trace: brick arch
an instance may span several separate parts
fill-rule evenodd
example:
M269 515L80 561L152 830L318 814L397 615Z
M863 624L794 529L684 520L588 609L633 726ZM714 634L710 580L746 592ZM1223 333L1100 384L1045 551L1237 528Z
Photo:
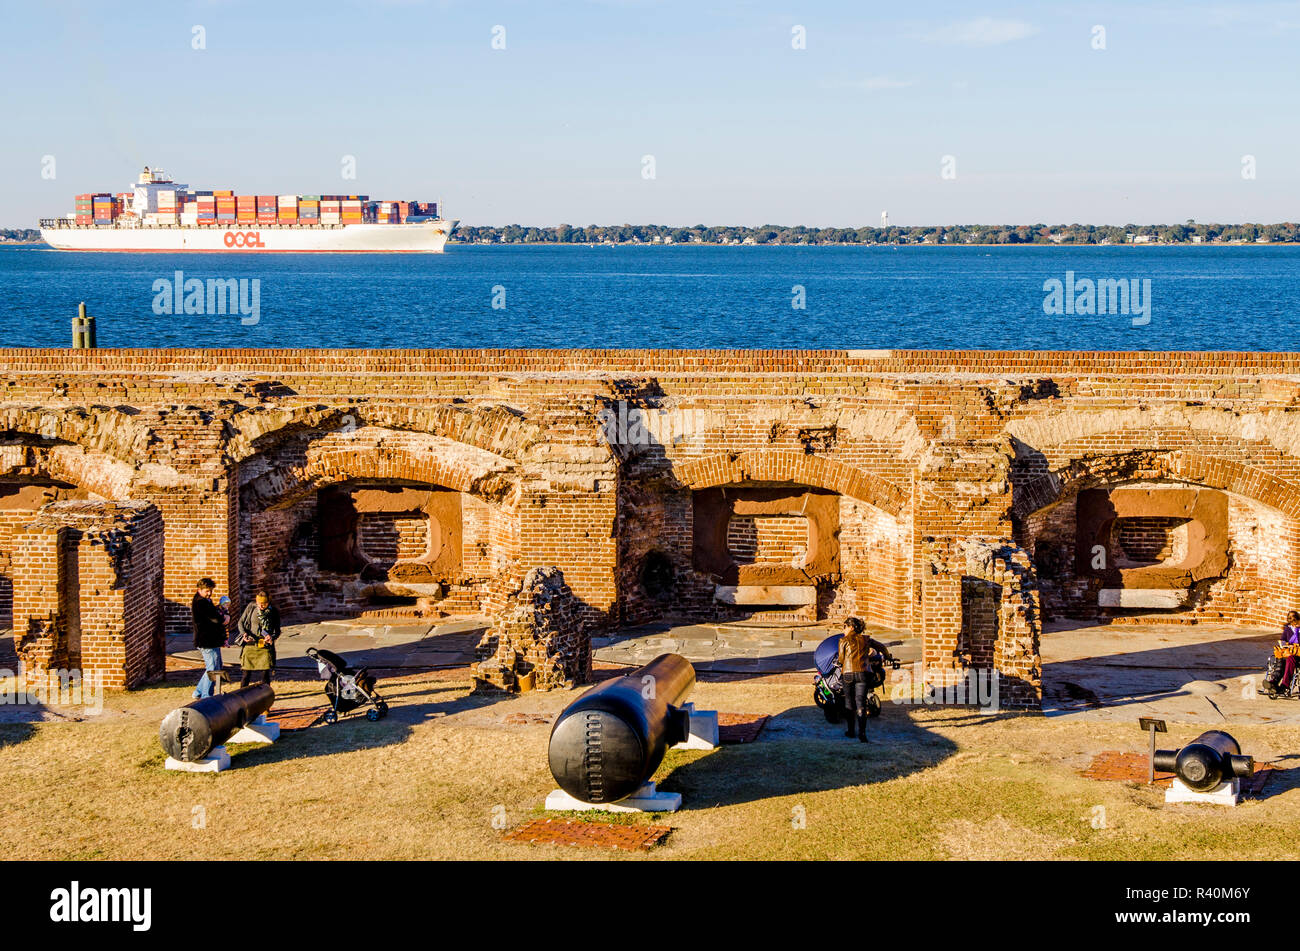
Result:
M527 449L542 440L545 434L541 428L525 419L521 413L502 406L476 406L445 405L429 407L363 403L341 406L318 404L280 409L257 408L239 413L230 420L233 432L227 444L227 452L232 461L239 462L272 449L285 440L307 431L323 429L355 429L368 426L438 436L507 458L517 458Z
M0 436L28 437L48 443L52 442L78 446L132 466L146 457L151 435L149 427L127 414L112 408L75 406L57 410L46 408L13 406L0 409Z
M491 468L442 458L424 448L386 447L381 451L373 446L356 447L336 446L309 453L305 467L273 470L254 479L245 488L250 489L263 509L276 508L291 504L322 488L356 479L368 479L417 482L465 492L492 503L513 506L518 496L518 478L507 468Z
M50 447L28 446L10 447L22 450L22 458L9 460L0 465L0 478L37 478L72 484L105 500L125 500L131 498L135 469L123 462L99 451L75 445L58 444Z
M868 503L896 517L908 502L908 495L895 483L844 463L804 453L780 450L754 450L735 454L721 454L674 466L673 473L682 484L694 490L749 481L774 482L789 482L822 488Z
M1166 451L1143 451L1105 455L1070 461L1067 465L1013 486L1013 514L1022 518L1053 504L1081 489L1120 481L1169 479L1223 490L1257 501L1293 518L1300 518L1300 485L1279 478L1251 465L1200 451L1181 449Z

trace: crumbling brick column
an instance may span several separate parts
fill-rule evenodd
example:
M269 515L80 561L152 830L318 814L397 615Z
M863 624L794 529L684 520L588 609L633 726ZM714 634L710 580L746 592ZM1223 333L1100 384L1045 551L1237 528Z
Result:
M1008 476L1012 450L1003 438L935 442L917 472L916 483L922 503L918 508L916 534L916 573L924 669L927 681L942 686L964 677L967 669L998 671L999 703L1005 707L1037 708L1041 701L1041 668L1039 653L1040 610L1031 560L1011 540L1011 486Z
M972 539L959 544L958 552L965 562L956 566L962 571L963 586L988 596L983 605L968 599L963 600L963 636L959 651L973 667L994 670L998 675L999 702L1002 707L1038 709L1042 696L1040 647L1041 609L1036 579L1029 554L1013 545Z
M476 680L482 685L510 691L570 687L590 680L591 666L590 636L578 600L568 586L560 569L553 567L533 568L509 596L493 627L486 633L477 648Z
M76 539L70 529L57 523L39 520L16 530L12 537L13 633L15 651L25 672L31 674L68 666L65 603L68 587L64 580L67 563L65 553L70 546L75 550Z
M27 674L40 676L51 669L76 669L99 676L106 687L131 688L162 675L165 656L163 620L163 522L157 507L143 502L77 501L52 502L16 538L14 561L14 616L16 647Z

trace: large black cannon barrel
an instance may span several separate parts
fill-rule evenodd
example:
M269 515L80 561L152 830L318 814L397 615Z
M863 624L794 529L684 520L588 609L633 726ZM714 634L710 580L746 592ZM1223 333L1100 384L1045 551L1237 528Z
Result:
M274 692L269 684L256 684L229 692L197 700L170 712L162 722L159 735L161 744L168 755L176 760L192 762L202 759L241 728L271 708L275 698Z
M695 684L695 670L684 657L667 653L632 673L603 682L586 692L561 712L551 732L548 753L550 769L563 791L586 803L613 803L630 795L651 777L661 762L668 747L689 737L689 713L679 708Z
M1212 730L1203 733L1181 750L1158 750L1154 758L1155 769L1173 773L1188 787L1197 791L1207 791L1233 778L1250 776L1254 770L1253 757L1242 755L1238 742L1230 735L1222 731Z

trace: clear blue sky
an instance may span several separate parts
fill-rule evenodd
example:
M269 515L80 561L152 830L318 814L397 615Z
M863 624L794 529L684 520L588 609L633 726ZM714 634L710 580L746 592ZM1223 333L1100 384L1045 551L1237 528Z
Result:
M450 214L472 224L696 223L874 225L885 208L897 224L1032 222L1280 221L1300 218L1300 3L1107 2L1023 4L605 0L368 2L3 3L4 147L0 152L0 226L35 226L37 218L69 212L74 192L124 189L144 164L160 165L194 187L229 187L248 192L363 192L375 197L443 199ZM356 158L355 182L339 174L346 154ZM40 177L45 155L55 156L55 180ZM1244 155L1255 156L1256 178L1242 179ZM806 49L791 48L795 25L806 29ZM941 177L944 155L955 158L955 179ZM204 27L206 49L192 49L194 26ZM1094 26L1104 26L1106 50L1093 49ZM505 50L491 47L496 25L505 27ZM644 155L654 155L655 178L642 176Z

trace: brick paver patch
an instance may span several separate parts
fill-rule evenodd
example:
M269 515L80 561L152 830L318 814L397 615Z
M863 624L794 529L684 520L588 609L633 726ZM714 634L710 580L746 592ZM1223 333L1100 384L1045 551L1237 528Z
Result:
M504 718L504 723L512 725L547 724L551 722L551 718L547 715L537 714L520 713L519 712L507 714Z
M1090 765L1079 773L1084 777L1105 781L1130 782L1145 784L1148 776L1148 755L1140 753L1109 750L1097 754ZM1172 774L1157 770L1154 783L1159 786L1166 787L1172 782Z
M549 844L635 851L646 851L661 843L671 833L671 827L654 825L630 825L570 819L538 818L506 833L505 839L533 844Z
M1148 769L1148 755L1143 753L1110 751L1099 752L1087 768L1080 771L1080 775L1091 779L1146 784ZM1254 774L1242 782L1242 794L1254 798L1259 797L1275 768L1274 763L1257 763ZM1166 788L1172 783L1173 774L1156 770L1155 785Z
M723 744L737 744L754 742L769 719L769 715L718 712L719 742Z
M278 723L282 732L305 729L313 726L320 721L325 711L330 708L325 705L306 708L286 708L274 709L267 714L268 719Z

